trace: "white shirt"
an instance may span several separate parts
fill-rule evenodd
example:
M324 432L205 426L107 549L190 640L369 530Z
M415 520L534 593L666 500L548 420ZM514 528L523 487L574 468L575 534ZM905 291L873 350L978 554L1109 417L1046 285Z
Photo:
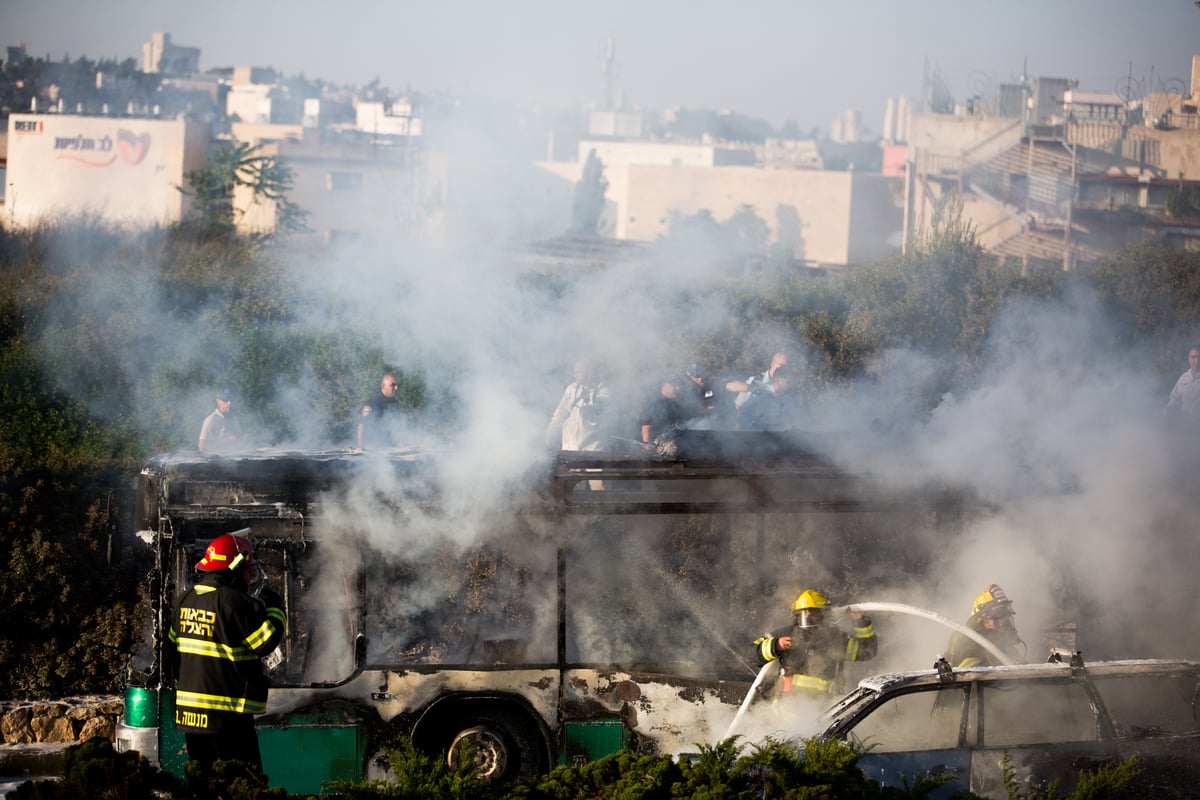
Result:
M1200 374L1193 373L1190 369L1181 375L1171 392L1165 410L1170 410L1174 409L1180 411L1185 418L1200 421Z
M602 385L590 388L574 382L567 386L562 398L551 419L547 429L550 434L561 428L561 449L574 451L599 450L604 446L599 416L602 412L603 403L608 397L608 389Z

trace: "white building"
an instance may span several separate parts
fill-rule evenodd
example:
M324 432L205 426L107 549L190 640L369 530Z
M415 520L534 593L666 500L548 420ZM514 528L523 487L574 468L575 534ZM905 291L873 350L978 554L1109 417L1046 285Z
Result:
M593 136L620 137L636 138L642 136L644 131L643 115L639 112L633 111L601 110L591 110L588 116L588 135Z
M857 110L851 109L846 109L836 118L832 121L830 131L830 139L836 143L845 144L851 144L866 140L866 133L861 122L861 116Z
M725 146L708 143L685 143L642 141L614 141L585 139L578 142L578 160L580 164L585 163L591 151L595 151L597 157L606 168L633 164L652 165L706 167L755 164L756 157L753 149L749 147Z
M707 210L717 222L724 223L744 206L751 206L770 231L772 243L788 248L796 259L818 266L841 267L860 264L899 253L903 216L895 178L863 173L800 169L786 170L741 166L701 167L626 163L603 170L608 183L605 212L600 227L617 239L651 242L668 233L673 214L692 216ZM545 162L538 166L560 178L559 205L566 208L583 166L577 163Z
M89 214L117 224L145 227L175 223L184 217L189 199L179 191L187 171L203 169L210 134L208 125L182 119L160 120L64 115L12 114L8 119L7 184L4 213L5 224L28 226L42 221Z
M306 225L316 237L327 244L346 241L383 242L400 239L436 244L443 240L448 179L448 160L445 156L399 142L383 147L377 142L324 140L318 141L284 141L262 145L262 155L277 156L279 163L292 171L294 182L287 198L307 214ZM234 206L240 211L236 223L243 233L268 233L276 228L278 208L268 198L253 198L246 188L235 189Z
M356 118L355 129L366 133L391 136L420 136L422 131L421 119L414 115L411 102L403 99L390 104L376 101L358 101L355 106Z
M882 135L884 142L888 144L900 144L908 142L912 110L911 98L903 95L895 98L888 98L885 107Z
M1069 89L1063 95L1063 112L1066 119L1075 122L1093 121L1123 123L1126 119L1126 103L1117 93L1099 92L1087 92L1076 89Z

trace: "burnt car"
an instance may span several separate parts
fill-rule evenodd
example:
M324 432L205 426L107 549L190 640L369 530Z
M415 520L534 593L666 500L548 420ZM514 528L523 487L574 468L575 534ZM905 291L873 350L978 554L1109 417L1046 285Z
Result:
M825 713L823 736L842 739L869 748L858 764L866 776L888 786L910 786L919 774L947 780L931 797L945 797L967 790L986 797L1008 797L1003 778L1003 763L1006 755L1023 790L1045 790L1052 781L1059 781L1059 791L1072 792L1082 771L1137 756L1142 773L1123 788L1129 797L1200 797L1200 723L1197 719L1197 695L1200 690L1200 663L1183 660L1128 660L1085 663L1078 653L1053 653L1048 663L953 669L943 661L930 670L879 675L864 680Z

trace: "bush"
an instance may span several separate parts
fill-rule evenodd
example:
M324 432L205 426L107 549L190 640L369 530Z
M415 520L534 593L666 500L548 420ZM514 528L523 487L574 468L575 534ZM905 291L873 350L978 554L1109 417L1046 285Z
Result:
M475 776L468 745L464 749L464 755L458 767L453 769L448 764L444 754L440 757L430 756L418 748L408 738L400 738L394 746L384 750L387 765L394 778L393 780L370 779L361 781L332 781L329 787L345 800L471 800L488 796L487 788Z
M94 739L85 743L67 748L64 754L64 774L60 779L24 782L7 796L12 800L77 800L83 798L122 800L261 800L286 800L288 794L281 788L269 788L261 770L247 763L235 761L216 761L210 774L204 773L191 763L187 765L188 782L186 786L170 773L156 768L136 751L117 753L107 740Z
M7 795L12 800L75 800L86 797L131 800L155 800L162 797L182 798L185 790L175 777L156 768L136 751L117 754L108 740L93 739L83 744L67 748L64 754L64 774L61 779L50 781L30 781L22 784Z

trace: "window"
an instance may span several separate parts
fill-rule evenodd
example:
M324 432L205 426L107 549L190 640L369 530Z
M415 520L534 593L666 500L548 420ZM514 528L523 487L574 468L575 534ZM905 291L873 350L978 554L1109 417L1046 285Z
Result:
M332 171L327 174L327 188L331 191L362 191L362 173L358 172Z
M935 688L895 696L873 710L851 730L852 738L868 745L874 745L875 752L890 752L957 748L960 744L960 730L968 686L933 687Z
M983 745L990 748L1053 743L1092 741L1099 739L1097 721L1084 686L1073 682L1046 681L1032 682L996 681L983 688Z
M1130 675L1093 679L1093 683L1121 736L1137 736L1150 731L1180 733L1200 729L1194 705L1199 688L1196 675Z

